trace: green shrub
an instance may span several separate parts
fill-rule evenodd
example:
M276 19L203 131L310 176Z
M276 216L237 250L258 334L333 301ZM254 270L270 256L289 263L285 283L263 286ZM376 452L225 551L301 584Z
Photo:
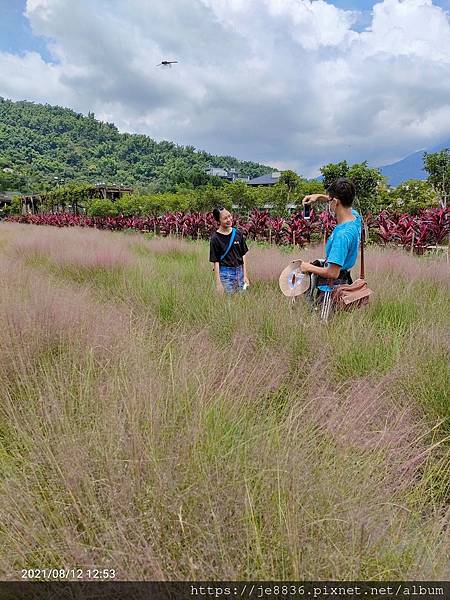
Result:
M88 204L87 208L87 212L88 216L93 217L97 217L118 216L118 210L117 205L110 200L104 199L97 199L99 200L94 200Z
M402 183L394 189L389 191L385 197L385 207L389 209L413 214L424 208L439 207L439 201L436 193L431 184L426 181L412 179Z
M118 214L122 214L126 217L129 217L141 214L143 206L142 201L142 196L136 195L124 194L119 200L114 203Z

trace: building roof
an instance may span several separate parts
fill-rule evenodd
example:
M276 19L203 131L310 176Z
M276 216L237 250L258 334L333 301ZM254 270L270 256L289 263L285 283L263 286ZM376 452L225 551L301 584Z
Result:
M248 185L273 185L279 182L279 175L277 176L272 175L274 174L267 174L252 179L248 181Z

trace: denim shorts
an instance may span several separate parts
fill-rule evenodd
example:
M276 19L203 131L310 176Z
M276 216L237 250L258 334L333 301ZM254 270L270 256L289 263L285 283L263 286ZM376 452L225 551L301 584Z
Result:
M219 268L219 273L221 282L224 288L225 292L231 294L239 291L243 289L244 279L243 266L233 267L221 266Z

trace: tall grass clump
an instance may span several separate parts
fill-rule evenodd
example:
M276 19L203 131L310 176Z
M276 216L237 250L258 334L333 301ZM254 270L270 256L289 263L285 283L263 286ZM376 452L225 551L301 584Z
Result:
M376 295L368 310L336 315L325 327L301 300L292 305L278 292L278 273L295 254L272 248L251 248L248 258L251 288L236 297L216 296L206 244L113 233L2 224L0 230L0 419L0 573L4 579L19 579L21 568L43 566L116 568L119 579L212 579L375 580L444 579L447 572L448 484L448 338L447 333L448 277L429 277L429 272L445 273L445 264L438 259L431 265L419 258L372 248L367 253L368 280ZM321 248L309 250L308 258L316 257Z

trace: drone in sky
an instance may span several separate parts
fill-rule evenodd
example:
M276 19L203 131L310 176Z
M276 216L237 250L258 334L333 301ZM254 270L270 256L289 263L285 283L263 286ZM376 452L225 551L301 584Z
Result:
M167 67L171 68L173 63L174 64L178 63L178 61L171 61L163 60L162 62L155 66L158 67L162 67L160 66Z

